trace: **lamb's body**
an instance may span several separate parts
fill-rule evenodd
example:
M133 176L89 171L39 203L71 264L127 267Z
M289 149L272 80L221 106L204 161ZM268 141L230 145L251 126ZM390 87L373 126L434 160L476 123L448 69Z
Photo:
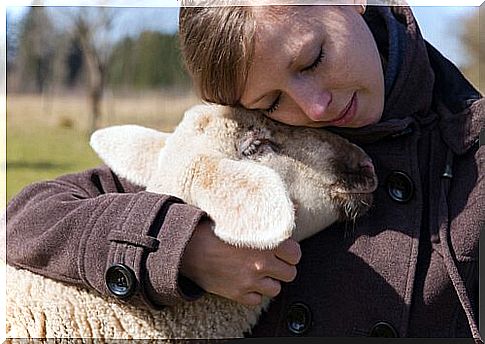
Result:
M148 191L174 195L208 212L215 221L215 233L223 240L231 244L263 249L275 247L282 241L291 236L301 240L328 226L339 218L356 216L368 209L377 180L367 157L359 148L326 131L291 127L270 121L257 113L236 111L220 106L200 106L189 111L174 133L168 137L152 130L131 126L108 128L94 134L91 142L94 149L115 173L147 188ZM83 289L65 285L25 271L8 268L7 287L7 337L35 337L40 338L67 337L126 338L209 338L240 337L254 325L264 305L249 307L209 294L196 301L182 303L156 311L138 308L96 295ZM296 217L293 203L297 204Z
M209 294L194 302L183 302L173 307L168 307L160 311L134 307L98 295L85 289L66 285L24 270L20 270L7 266L7 338L60 338L147 339L174 338L207 338L238 337L256 323L258 313L229 300Z

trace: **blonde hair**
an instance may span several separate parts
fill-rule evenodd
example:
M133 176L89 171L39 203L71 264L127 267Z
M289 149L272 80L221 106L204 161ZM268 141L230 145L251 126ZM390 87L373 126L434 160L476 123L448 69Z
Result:
M255 20L250 6L224 6L222 7L181 7L179 18L179 36L182 55L185 66L191 76L198 94L203 100L224 105L238 106L245 86L254 51Z

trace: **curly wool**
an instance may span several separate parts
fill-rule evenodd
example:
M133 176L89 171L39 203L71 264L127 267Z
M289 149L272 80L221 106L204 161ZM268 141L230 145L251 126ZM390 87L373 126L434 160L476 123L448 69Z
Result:
M194 302L183 302L174 307L168 307L160 311L131 306L96 294L84 288L69 286L30 272L7 266L7 338L94 338L117 339L149 339L172 338L216 338L241 337L243 332L248 332L256 322L261 308L246 307L229 300L209 294Z

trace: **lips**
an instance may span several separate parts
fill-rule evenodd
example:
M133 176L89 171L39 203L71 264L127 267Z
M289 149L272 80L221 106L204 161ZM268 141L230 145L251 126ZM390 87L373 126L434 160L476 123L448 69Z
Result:
M352 97L343 110L342 110L337 118L327 123L330 125L335 126L341 126L346 124L350 122L354 117L356 113L357 103L357 96L355 91L352 96Z
M343 109L339 115L338 119L337 120L344 117L348 112L352 104L354 96L355 96L355 92L352 96L352 97L345 108Z

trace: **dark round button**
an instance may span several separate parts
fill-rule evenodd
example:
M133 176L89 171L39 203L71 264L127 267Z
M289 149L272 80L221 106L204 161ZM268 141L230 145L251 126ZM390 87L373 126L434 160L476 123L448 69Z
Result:
M377 337L394 338L398 337L397 331L396 331L392 325L387 322L383 321L381 321L374 324L369 333L370 338L371 337Z
M287 319L287 327L290 332L297 335L300 335L304 333L310 328L312 320L312 315L309 307L303 303L293 303L288 307L286 321Z
M105 276L105 280L108 290L115 296L119 298L126 298L132 295L136 288L136 280L134 272L129 268L122 264L116 264L107 269Z
M413 182L409 176L405 173L400 171L393 171L387 178L386 183L387 187L387 191L390 197L395 201L401 203L405 203L409 201L413 197L414 191L414 186Z

